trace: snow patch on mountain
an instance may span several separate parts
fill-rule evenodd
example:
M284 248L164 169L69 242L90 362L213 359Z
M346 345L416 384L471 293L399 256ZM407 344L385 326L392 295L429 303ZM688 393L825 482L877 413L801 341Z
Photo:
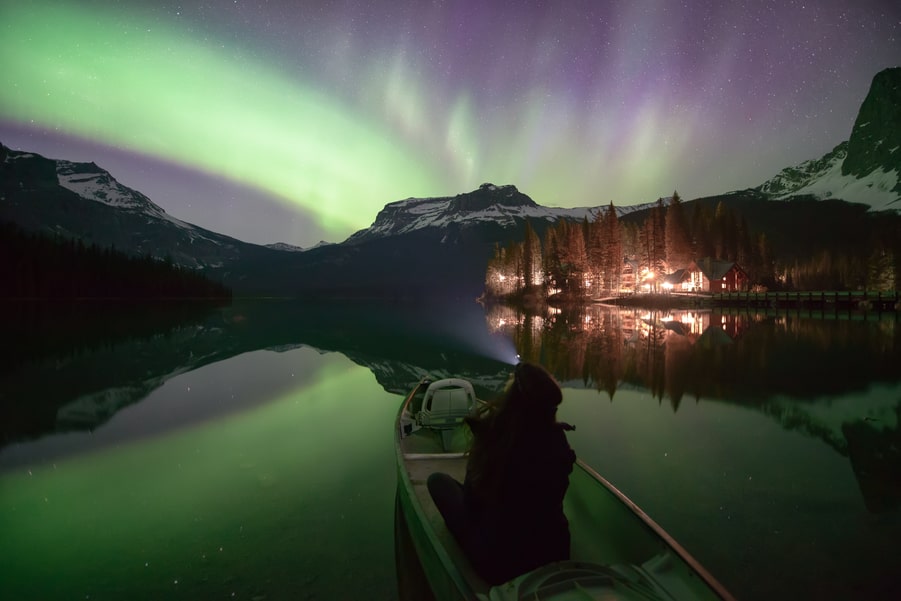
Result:
M153 218L165 220L182 229L191 231L193 240L195 226L173 217L143 194L120 183L108 172L93 163L79 163L56 159L55 163L59 185L86 199L102 203L112 207L145 214Z
M880 169L875 170L861 179L851 175L843 175L841 171L841 163L837 163L829 170L821 176L787 196L811 195L821 199L836 198L852 202L863 203L878 211L883 210L901 208L901 196L894 191L899 181L897 170L887 172Z
M607 206L565 208L540 206L512 185L497 186L493 184L483 184L478 190L452 197L409 198L387 204L378 215L374 223L369 228L356 232L346 242L354 243L377 238L400 235L428 228L445 228L452 225L465 227L481 223L493 223L505 228L514 227L525 218L537 221L541 220L554 223L562 219L573 221L593 220L597 214L607 211ZM654 203L624 207L615 207L618 216L652 207Z
M35 155L31 153L23 153L21 152L17 153L9 152L5 158L4 157L4 162L11 162L16 160L27 159L35 157Z
M60 185L84 198L94 200L118 208L143 209L142 203L132 192L113 179L106 172L84 173L74 169L74 164L67 161L57 161L57 171Z
M874 210L883 210L901 208L901 195L896 191L899 179L898 171L878 168L863 177L842 174L843 165L848 153L846 141L822 158L803 162L797 166L784 169L757 189L776 200L784 200L796 196L812 196L819 199L834 198L868 205Z
M303 252L317 248L330 245L334 243L323 241L321 241L314 245L309 247L303 247L281 242L266 244L265 246L271 249L286 252Z
M449 210L450 199L428 200L421 202L416 198L392 204L395 214L406 214L409 218L402 221L395 220L379 219L365 231L368 235L377 237L403 234L426 228L443 228L454 222L459 225L486 222L497 223L505 227L514 227L518 219L526 218L547 220L553 222L561 218L574 219L593 218L598 209L586 207L568 209L540 207L517 207L513 208L494 205L482 210L462 212Z

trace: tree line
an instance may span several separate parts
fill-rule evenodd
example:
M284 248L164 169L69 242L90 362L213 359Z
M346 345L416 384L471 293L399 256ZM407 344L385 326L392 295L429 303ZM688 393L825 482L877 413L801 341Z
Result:
M0 227L0 256L4 257L0 265L0 298L33 298L56 299L98 298L151 299L176 298L231 298L231 290L223 284L213 281L199 273L174 264L170 258L160 260L150 256L136 257L117 251L114 247L102 248L94 244L87 246L83 241L38 233L28 233L13 223L2 223Z
M504 246L497 244L486 270L485 283L487 297L503 298L525 296L556 297L575 301L617 294L629 287L633 290L644 277L659 283L665 275L688 267L693 261L707 258L737 263L748 275L752 286L759 290L870 289L893 290L898 280L898 225L872 232L859 250L825 248L813 250L808 256L777 258L768 235L762 231L753 232L742 215L722 201L713 206L695 201L689 211L676 191L668 203L661 199L640 219L619 219L614 203L579 222L560 220L539 234L527 219L522 240L514 240Z

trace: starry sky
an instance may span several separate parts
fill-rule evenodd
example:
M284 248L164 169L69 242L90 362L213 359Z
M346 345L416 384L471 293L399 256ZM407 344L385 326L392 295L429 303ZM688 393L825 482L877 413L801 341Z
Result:
M513 184L541 204L551 206L628 205L649 202L678 190L685 200L759 185L784 167L818 157L848 137L858 109L876 72L901 63L901 2L868 0L681 0L509 0L184 1L0 0L0 143L54 158L94 161L180 219L251 242L309 246L321 240L336 242L371 224L385 203L409 197L456 195L486 183Z

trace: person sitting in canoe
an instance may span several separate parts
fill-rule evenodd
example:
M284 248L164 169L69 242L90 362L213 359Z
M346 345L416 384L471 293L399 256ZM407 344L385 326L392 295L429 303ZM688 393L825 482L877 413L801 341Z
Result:
M447 526L482 578L490 584L499 584L547 563L569 559L570 553L569 525L563 511L563 502L575 458L564 433L573 427L556 421L556 410L562 399L561 389L552 376L541 366L524 362L518 364L503 394L495 400L485 404L473 415L465 418L473 436L463 485L445 473L432 473L428 480L428 489Z

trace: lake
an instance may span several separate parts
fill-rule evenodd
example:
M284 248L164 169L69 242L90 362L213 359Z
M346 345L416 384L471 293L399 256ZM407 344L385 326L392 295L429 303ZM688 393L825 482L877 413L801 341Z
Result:
M394 550L395 473L392 424L403 395L422 375L467 377L484 398L500 391L517 353L548 366L565 390L559 418L577 426L568 436L577 454L642 507L741 600L820 598L896 599L901 589L901 426L901 330L896 315L623 310L598 306L532 315L499 306L486 310L474 303L419 306L237 302L226 307L72 307L7 305L4 309L0 409L0 599L393 599L398 596Z

